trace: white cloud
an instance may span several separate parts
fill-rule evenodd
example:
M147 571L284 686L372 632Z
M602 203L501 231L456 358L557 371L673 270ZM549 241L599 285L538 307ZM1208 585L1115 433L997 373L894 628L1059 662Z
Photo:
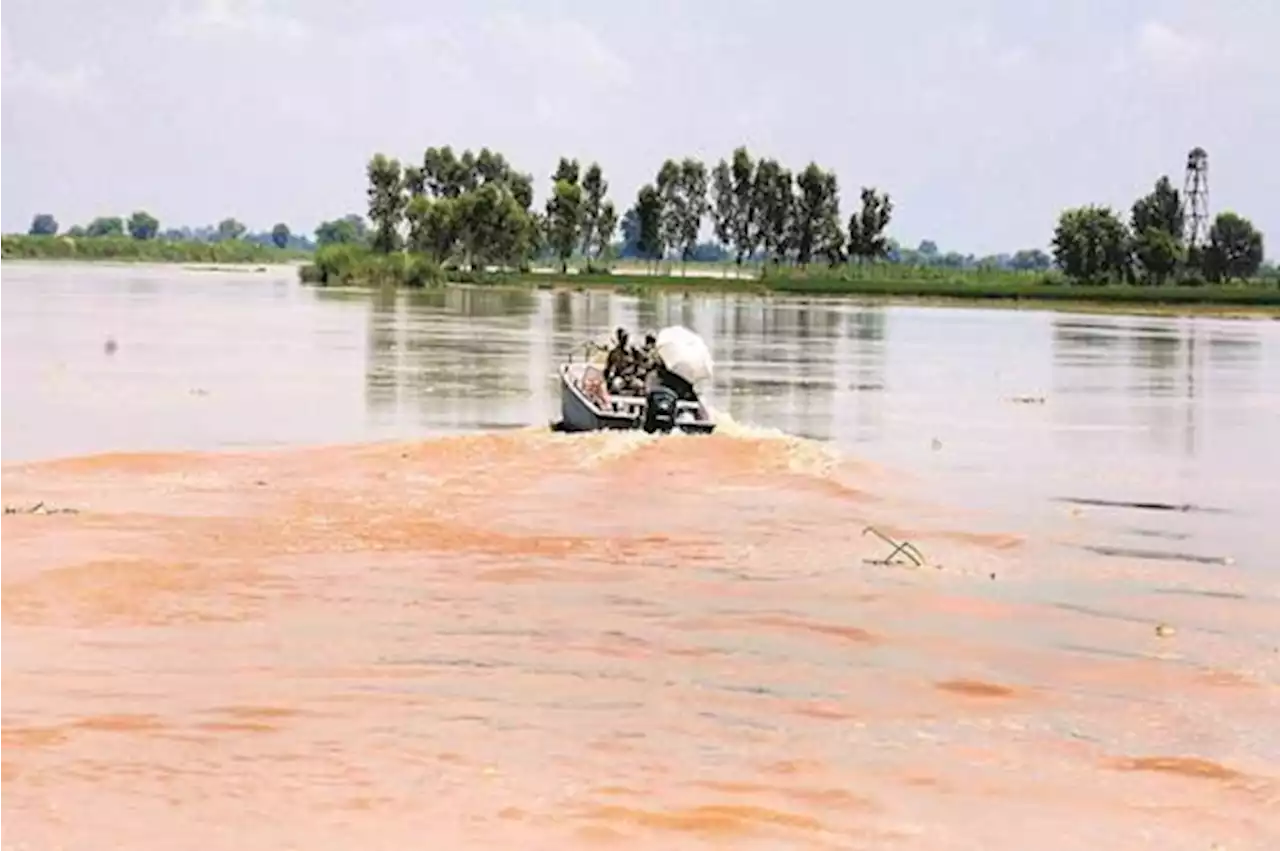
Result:
M1140 57L1147 62L1161 68L1177 69L1196 66L1213 57L1216 52L1206 40L1182 33L1170 26L1158 21L1151 20L1144 23L1140 28L1137 35L1137 49Z
M79 63L63 68L52 68L21 57L15 59L13 50L6 33L0 32L0 61L3 89L6 93L19 95L29 93L41 98L65 102L100 103L104 96L100 83L101 73L97 67L86 63Z
M488 30L500 43L498 50L511 49L529 63L532 69L553 69L561 72L583 75L583 81L604 88L628 85L632 80L631 66L595 33L579 21L567 19L541 20L514 13L503 13L490 18Z
M193 7L189 4L171 8L161 23L162 32L172 36L192 38L225 37L244 38L291 43L306 41L312 36L312 30L303 20L286 13L272 9L266 0L197 0Z

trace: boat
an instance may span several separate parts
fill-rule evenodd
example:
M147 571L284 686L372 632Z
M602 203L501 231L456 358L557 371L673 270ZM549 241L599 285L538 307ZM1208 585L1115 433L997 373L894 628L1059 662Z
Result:
M590 359L574 363L572 357L560 367L561 393L561 420L552 426L556 431L579 432L610 430L643 430L650 433L676 431L689 434L711 434L716 425L708 410L693 391L693 379L710 376L710 358L700 338L686 329L678 327L663 330L658 336L659 367L644 396L610 393L607 388L602 367ZM598 354L601 347L587 343L587 349Z

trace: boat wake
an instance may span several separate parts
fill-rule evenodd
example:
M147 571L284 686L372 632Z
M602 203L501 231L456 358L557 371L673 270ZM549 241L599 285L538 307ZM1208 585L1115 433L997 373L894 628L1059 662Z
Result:
M974 788L972 760L936 761L936 742L921 744L920 725L1012 760L1024 777L1056 772L1041 791L1053 803L1064 788L1093 788L1099 773L1088 753L1072 759L1043 723L1012 738L1003 724L970 713L1030 712L1054 690L1046 676L1078 678L1070 707L1104 737L1133 740L1117 716L1116 682L1199 691L1216 726L1228 710L1252 730L1268 729L1274 706L1238 705L1244 690L1193 683L1194 667L1093 668L1034 637L1056 628L1059 643L1127 627L1079 623L1084 615L971 595L1024 560L1016 538L958 531L886 499L883 472L820 443L720 416L713 435L650 435L636 431L555 434L537 427L409 441L260 452L107 454L4 467L5 503L43 507L4 517L5 830L18 844L90 847L107 832L131 848L168 848L195 834L211 849L409 845L428 832L446 847L595 847L591 829L650 841L642 847L681 847L713 830L796 848L815 832L865 836L871 813L888 838L912 827L906 803L954 807L953 790ZM870 523L947 564L944 570L866 564L886 547L861 531ZM977 792L951 819L977 836L985 827ZM1220 823L1224 806L1240 824L1257 815L1236 797L1206 803ZM1110 788L1097 796L1104 813L1123 812ZM943 792L912 781L926 763ZM1091 682L1108 692L1088 707L1081 696ZM1261 761L1235 760L1232 772L1266 771ZM1031 814L1047 806L1021 783ZM896 745L873 754L867 738ZM1132 792L1134 812L1150 792ZM234 811L236 831L218 831ZM1045 764L1047 747L1065 756Z

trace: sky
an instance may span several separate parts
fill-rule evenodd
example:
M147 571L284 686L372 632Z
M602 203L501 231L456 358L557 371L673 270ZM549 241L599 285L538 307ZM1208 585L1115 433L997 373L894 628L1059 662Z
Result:
M618 207L625 210L667 157L695 156L713 163L740 145L799 170L811 160L837 172L846 218L865 184L889 192L896 207L890 234L906 245L931 238L944 249L979 255L1047 245L1061 208L1095 202L1124 210L1163 173L1180 185L1187 152L1196 145L1209 151L1210 211L1236 210L1273 238L1267 255L1280 254L1280 61L1279 0L786 0L585 0L443 3L426 0L8 0L3 7L0 219L5 232L25 231L34 213L51 212L64 228L99 215L149 210L166 226L207 224L232 215L258 230L283 220L296 231L365 207L364 166L375 151L418 162L427 146L491 147L534 176L541 199L560 155L601 163Z

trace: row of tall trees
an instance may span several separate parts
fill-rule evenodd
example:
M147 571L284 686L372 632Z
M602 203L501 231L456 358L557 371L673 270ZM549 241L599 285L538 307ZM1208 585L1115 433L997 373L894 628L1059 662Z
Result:
M703 162L693 158L664 161L654 181L640 188L635 205L624 220L624 229L633 228L639 255L656 261L673 254L685 262L693 256L704 221L709 218L717 241L731 251L737 264L758 256L774 264L787 262L805 265L819 260L835 267L849 259L870 260L884 257L890 247L885 232L894 210L889 196L865 186L861 192L861 208L845 223L841 221L839 187L836 175L812 162L796 176L774 159L755 160L745 147L736 148L729 159L721 159L709 174Z
M161 232L159 220L147 211L136 211L127 217L113 216L96 217L86 225L74 225L65 232L64 236L76 238L130 237L136 240L163 239L173 241L202 242L217 242L249 238L246 226L234 218L225 218L215 226L199 228L172 228ZM34 216L28 231L33 236L58 236L59 224L53 214L41 213ZM268 234L252 235L259 241L268 241L280 248L284 248L297 240L285 223L277 223Z
M385 253L404 249L429 256L441 264L456 260L474 267L490 264L520 265L539 248L541 225L531 208L533 201L532 176L515 171L501 154L483 148L477 155L468 150L458 157L449 146L427 149L420 164L402 165L400 161L377 153L368 164L369 243L374 250Z
M564 270L572 256L581 256L590 263L608 256L619 227L618 209L608 197L609 185L598 162L583 167L577 159L561 158L550 178L551 189L543 210L533 209L533 177L512 168L503 155L487 148L456 154L450 146L426 149L420 164L406 164L378 153L367 165L370 247L384 253L403 249L424 254L443 264L457 262L474 267L492 264L519 266L538 254L555 259ZM697 158L664 161L653 182L644 186L622 220L623 231L642 257L655 261L673 256L685 262L694 255L702 229L709 220L719 242L732 250L738 263L762 253L769 261L807 264L818 259L836 265L848 258L872 259L885 256L889 246L885 233L893 209L889 198L873 189L863 188L861 209L844 224L841 220L837 176L812 163L796 176L773 159L754 160L744 147L710 171ZM319 244L359 240L354 228L339 220L323 224L317 231Z
M1124 282L1157 285L1173 282L1219 281L1250 278L1258 273L1264 259L1263 235L1246 219L1233 212L1222 212L1214 218L1202 245L1187 245L1185 200L1166 175L1157 180L1151 192L1133 202L1127 224L1109 207L1093 205L1065 210L1060 216L1052 241L1054 261L1067 277L1079 283L1094 284Z
M774 264L789 262L803 266L819 260L836 267L848 260L873 260L886 256L890 245L885 233L894 211L891 198L871 188L862 188L860 209L845 224L840 213L840 185L835 174L812 162L796 175L773 159L755 160L744 146L709 170L699 159L666 160L653 181L640 188L635 204L623 220L623 230L631 230L638 255L654 261L673 255L685 262L694 256L703 223L709 219L718 243L731 253L737 264L756 257Z

